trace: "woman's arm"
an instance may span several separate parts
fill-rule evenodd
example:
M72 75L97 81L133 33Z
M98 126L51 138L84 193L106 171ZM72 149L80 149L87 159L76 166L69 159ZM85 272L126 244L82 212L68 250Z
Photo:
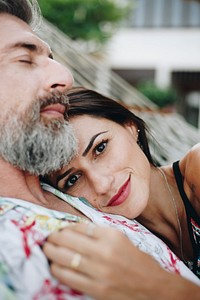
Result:
M85 293L99 300L151 300L161 299L164 300L177 300L200 299L200 288L194 284L178 275L164 271L154 259L137 249L122 233L110 228L94 227L94 230L89 233L87 224L83 224L73 226L54 234L49 237L47 242L44 246L44 251L51 262L51 270L53 275L61 282L72 288ZM73 256L77 253L81 254L81 256ZM71 264L73 260L73 267Z

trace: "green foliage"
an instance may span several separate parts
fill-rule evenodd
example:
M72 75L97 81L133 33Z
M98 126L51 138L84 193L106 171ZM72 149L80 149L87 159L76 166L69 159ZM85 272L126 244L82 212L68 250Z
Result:
M87 41L94 41L102 43L106 42L110 37L117 24L126 17L127 17L130 10L130 5L134 2L131 0L128 4L121 6L117 0L39 0L39 2L43 16L52 23L73 39L81 39Z
M178 99L177 93L176 92L172 87L166 88L160 88L156 86L154 82L150 81L148 81L138 85L138 90L142 93L161 108L162 108L175 103Z

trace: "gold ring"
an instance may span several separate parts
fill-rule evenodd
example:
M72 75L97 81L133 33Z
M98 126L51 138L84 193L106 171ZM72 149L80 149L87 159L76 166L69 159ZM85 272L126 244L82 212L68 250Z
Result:
M94 231L95 225L92 223L90 223L87 227L86 232L87 236L92 238L93 236L94 238Z
M75 269L73 270L77 270L80 265L81 260L82 258L81 254L77 253L75 253L72 259L70 264L70 268Z

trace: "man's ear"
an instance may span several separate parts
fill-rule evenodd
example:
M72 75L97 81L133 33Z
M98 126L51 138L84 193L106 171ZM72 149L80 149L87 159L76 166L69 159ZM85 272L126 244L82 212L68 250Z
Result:
M128 123L124 125L126 126L125 127L128 131L129 129L129 131L133 137L136 142L138 141L138 130L137 126L133 123Z

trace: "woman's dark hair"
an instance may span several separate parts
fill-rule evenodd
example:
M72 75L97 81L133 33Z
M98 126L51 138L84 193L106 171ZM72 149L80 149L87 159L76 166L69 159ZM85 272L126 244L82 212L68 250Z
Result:
M37 0L0 0L0 14L2 13L6 13L17 17L22 20L29 25L34 29L40 25L41 19L40 9Z
M130 124L135 124L139 130L138 139L138 143L145 154L148 160L151 164L155 166L155 164L152 158L149 147L146 132L148 132L148 129L144 121L136 115L123 105L117 101L101 94L93 90L88 89L81 87L74 87L67 93L69 100L69 106L68 113L69 119L76 116L87 115L93 116L99 118L105 118L113 121L121 125Z

